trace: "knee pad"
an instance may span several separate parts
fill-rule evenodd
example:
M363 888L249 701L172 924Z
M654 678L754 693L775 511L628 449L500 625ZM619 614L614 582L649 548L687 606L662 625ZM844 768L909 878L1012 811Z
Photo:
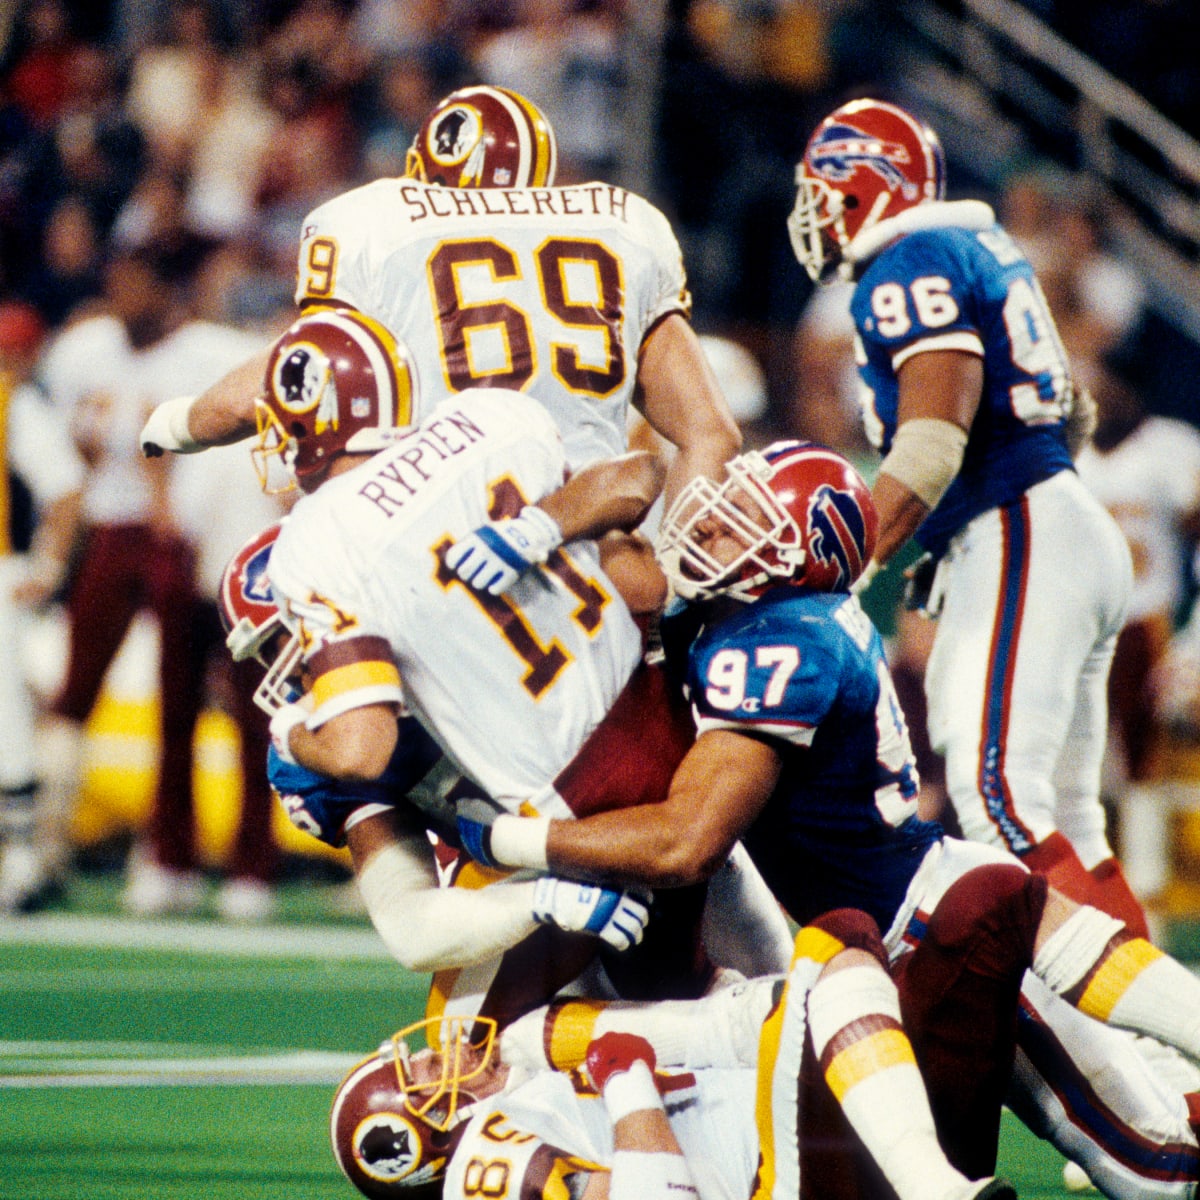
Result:
M998 863L976 867L957 880L946 892L929 921L926 937L946 948L967 946L978 941L981 933L989 933L994 941L1008 943L1016 961L1032 964L1033 949L1047 894L1047 883L1043 878L1029 873L1018 866Z

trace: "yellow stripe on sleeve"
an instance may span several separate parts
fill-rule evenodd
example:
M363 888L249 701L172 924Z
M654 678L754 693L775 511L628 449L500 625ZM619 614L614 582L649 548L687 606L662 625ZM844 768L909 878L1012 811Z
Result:
M388 686L400 687L400 675L394 664L381 661L355 663L333 669L316 678L312 688L316 709L337 697L365 687Z
M604 1007L601 1003L580 1000L567 1002L556 1013L546 1048L551 1067L558 1070L567 1070L580 1066L585 1060L588 1047L593 1039L596 1022Z

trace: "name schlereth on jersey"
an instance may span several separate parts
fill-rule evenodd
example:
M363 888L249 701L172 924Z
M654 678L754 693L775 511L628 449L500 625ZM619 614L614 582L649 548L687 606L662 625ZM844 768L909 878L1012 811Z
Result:
M528 216L535 218L550 216L607 216L626 221L626 210L629 193L617 186L601 183L562 188L502 189L454 189L406 184L401 186L400 195L413 222L429 218L462 218Z
M407 439L397 444L404 447L399 453L391 452L386 463L356 493L377 506L389 518L404 506L406 500L417 495L421 488L435 477L441 465L461 454L486 436L485 432L460 410L454 410L430 421L414 435L410 445Z

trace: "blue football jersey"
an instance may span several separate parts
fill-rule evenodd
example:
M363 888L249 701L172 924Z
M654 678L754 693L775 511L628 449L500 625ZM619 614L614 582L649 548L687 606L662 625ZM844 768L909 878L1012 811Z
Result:
M712 729L728 729L770 742L782 756L782 770L774 794L742 840L770 887L792 918L802 924L833 908L852 906L870 913L886 932L928 847L943 836L939 825L916 818L919 782L909 737L877 631L854 597L841 593L812 593L785 585L703 627L688 652L687 687L700 734ZM687 613L663 621L689 620Z
M345 843L345 826L352 814L366 806L379 810L399 806L411 790L421 782L441 758L441 750L414 718L400 720L400 737L395 751L383 775L375 781L343 781L324 776L299 765L285 762L271 746L268 753L267 772L272 790L295 826L328 845L341 848Z
M850 308L856 326L865 428L880 452L887 453L897 428L898 372L915 343L983 355L984 385L979 410L971 428L960 472L915 537L932 554L940 557L954 533L981 512L1013 502L1034 484L1072 466L1065 438L1068 361L1043 294L1029 262L999 224L985 230L941 226L910 233L879 252L857 283Z

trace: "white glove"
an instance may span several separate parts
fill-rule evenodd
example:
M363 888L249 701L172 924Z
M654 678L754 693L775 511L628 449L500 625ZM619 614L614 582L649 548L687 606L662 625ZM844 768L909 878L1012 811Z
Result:
M140 445L144 457L156 457L167 451L178 453L192 453L205 449L204 445L192 438L188 424L188 416L195 397L175 397L160 403L151 413L140 434Z
M552 925L564 931L591 933L619 951L627 950L641 941L649 916L648 906L637 895L579 882L542 875L536 882L532 915L538 923Z
M505 519L482 526L455 543L446 554L446 562L461 579L477 591L498 595L510 588L529 567L545 562L551 553L563 543L562 533L554 519L537 506L527 504L516 517Z
M293 728L305 722L310 714L310 706L303 703L294 703L280 707L272 716L269 727L269 733L272 745L279 757L288 764L297 765L297 761L290 748L290 735Z

